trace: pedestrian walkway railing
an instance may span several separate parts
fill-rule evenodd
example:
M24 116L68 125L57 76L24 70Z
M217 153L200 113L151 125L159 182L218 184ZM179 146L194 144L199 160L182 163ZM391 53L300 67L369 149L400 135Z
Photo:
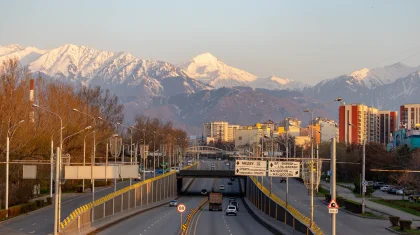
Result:
M94 227L96 222L103 221L115 215L120 215L124 212L138 208L146 208L159 202L174 198L177 194L176 171L173 171L151 178L116 191L98 199L93 202L84 205L76 209L66 218L60 223L60 234L76 234L91 228ZM182 169L193 169L197 167L197 162L191 165Z
M292 206L273 194L268 190L258 181L256 177L251 176L247 181L246 194L247 197L255 206L266 214L290 226L295 230L304 234L319 235L323 235L323 233L319 227L314 223L310 227L310 218L304 215Z

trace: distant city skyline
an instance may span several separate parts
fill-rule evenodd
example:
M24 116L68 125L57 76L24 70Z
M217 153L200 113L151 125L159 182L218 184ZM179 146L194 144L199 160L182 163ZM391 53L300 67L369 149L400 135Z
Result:
M293 1L213 1L209 4L187 1L126 1L122 2L108 1L75 1L69 2L47 1L11 1L3 2L0 12L0 45L17 44L36 47L40 49L50 49L69 43L115 52L124 51L144 59L162 60L177 65L205 52L209 52L227 64L246 71L261 77L273 76L291 79L313 85L320 81L365 68L379 67L400 62L412 66L420 66L420 32L415 29L420 27L420 16L416 13L420 6L420 1L392 1L388 0L299 2Z

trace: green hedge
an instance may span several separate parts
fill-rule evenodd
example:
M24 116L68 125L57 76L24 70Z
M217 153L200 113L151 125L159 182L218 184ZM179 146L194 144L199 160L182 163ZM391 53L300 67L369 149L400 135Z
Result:
M3 209L5 210L0 210L0 219L6 218L7 210Z
M360 203L348 200L344 200L344 206L346 209L347 210L353 213L360 214L362 213L362 205Z
M29 203L13 206L9 208L9 217L12 217L27 213L35 210L38 209L37 203L35 202L29 202Z

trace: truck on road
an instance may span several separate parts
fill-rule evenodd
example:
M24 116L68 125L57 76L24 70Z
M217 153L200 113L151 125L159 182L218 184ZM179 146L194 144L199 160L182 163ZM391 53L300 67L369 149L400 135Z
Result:
M218 193L212 192L209 195L209 211L216 210L222 211L222 207L223 197L222 193Z

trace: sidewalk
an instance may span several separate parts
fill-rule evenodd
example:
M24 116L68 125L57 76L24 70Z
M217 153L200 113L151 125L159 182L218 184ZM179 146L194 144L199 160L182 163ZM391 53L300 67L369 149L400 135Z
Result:
M365 199L365 203L366 207L370 208L370 209L378 211L388 215L396 216L400 217L401 220L409 220L418 221L414 223L420 225L420 217L399 210L386 206L373 202L367 199ZM347 189L338 185L336 186L337 194L338 195L346 199L347 199L361 203L362 202L362 198L356 197L351 190ZM323 181L321 181L321 185L325 188L328 189L330 188L330 184Z

